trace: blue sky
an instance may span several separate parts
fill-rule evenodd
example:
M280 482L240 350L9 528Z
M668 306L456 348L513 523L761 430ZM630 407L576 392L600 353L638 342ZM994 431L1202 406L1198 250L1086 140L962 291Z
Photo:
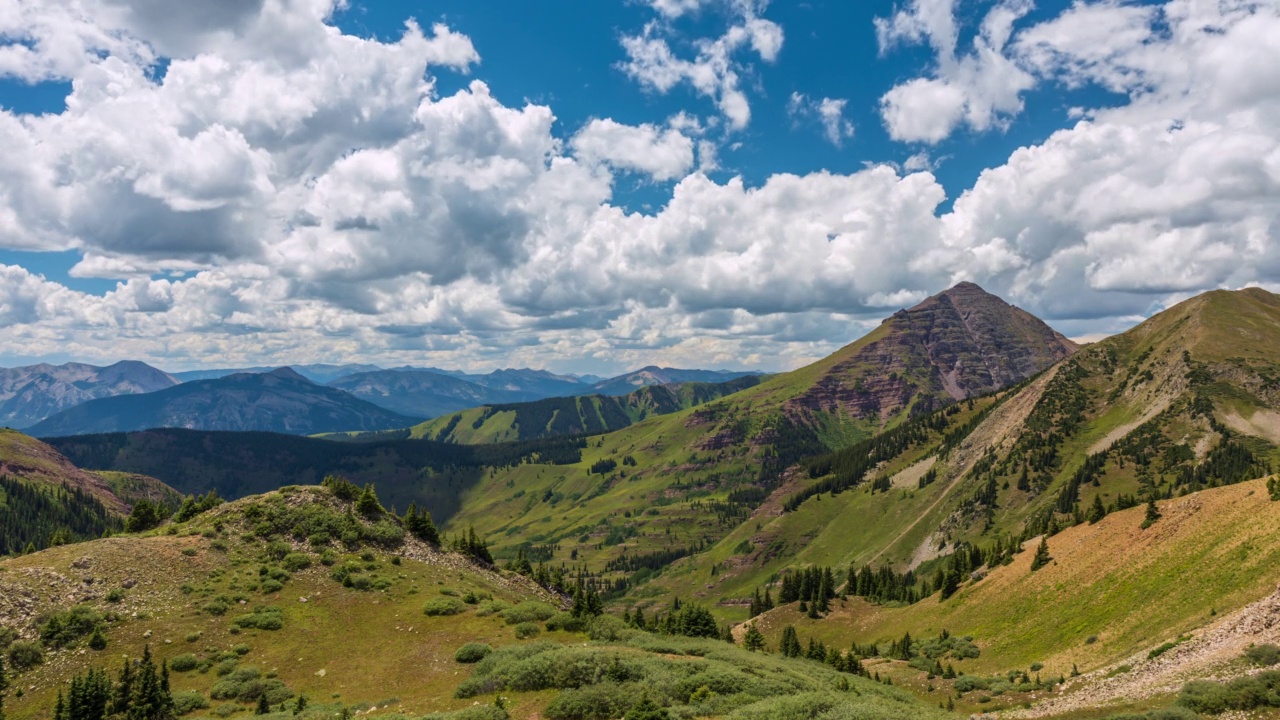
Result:
M889 314L959 280L974 280L1077 337L1116 332L1197 291L1276 282L1273 148L1277 4L1242 0L1210 7L1120 0L950 0L765 2L761 0L566 0L554 3L237 0L176 15L146 0L95 0L77 17L52 0L22 0L14 27L0 27L0 138L15 149L0 175L0 362L138 357L174 368L240 363L353 361L483 368L519 365L602 373L648 363L783 369L823 356ZM1201 179L1185 175L1198 157L1213 157ZM1255 168L1226 162L1234 151Z

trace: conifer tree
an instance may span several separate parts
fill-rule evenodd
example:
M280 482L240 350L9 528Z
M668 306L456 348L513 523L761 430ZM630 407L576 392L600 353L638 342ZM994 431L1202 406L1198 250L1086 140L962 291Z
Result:
M1031 564L1031 571L1036 571L1048 564L1052 559L1049 553L1049 549L1047 543L1047 535L1041 540Z
M743 645L746 650L753 652L763 650L765 645L765 639L763 635L757 628L753 622L748 627L744 637Z
M1156 505L1154 497L1148 500L1144 520L1140 527L1145 530L1151 526L1162 517Z
M374 517L382 514L384 511L377 498L375 489L372 483L365 486L356 502L355 508L357 512L366 517Z
M255 713L257 715L266 715L270 713L270 707L265 693L259 696Z
M1106 511L1102 503L1100 495L1095 495L1094 499L1087 516L1087 521L1091 524L1095 524L1105 517Z

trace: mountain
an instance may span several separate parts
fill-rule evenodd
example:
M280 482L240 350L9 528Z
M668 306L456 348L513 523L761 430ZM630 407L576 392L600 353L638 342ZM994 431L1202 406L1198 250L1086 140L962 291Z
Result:
M432 418L468 408L497 403L512 403L541 398L537 393L490 388L462 379L424 370L397 369L353 374L331 381L328 385L351 394L363 400L403 415Z
M366 364L346 364L340 365L320 364L288 366L296 372L315 383L328 384L335 380L351 375L382 370L379 366ZM172 373L180 382L188 382L196 380L216 379L242 373L268 373L278 368L267 366L236 369L215 369L187 371Z
M356 430L382 430L412 425L417 419L396 414L337 389L315 384L287 367L267 373L244 373L216 379L194 381L145 395L122 396L91 401L59 413L32 427L30 432L41 437L136 430L160 427L180 427L209 430L260 430L297 434L304 434Z
M590 392L590 387L571 376L557 375L547 371L527 369L502 369L481 375L466 375L464 379L487 388L515 392L527 393L541 398L552 397L561 397Z
M179 382L172 376L138 361L122 361L106 367L100 367L78 363L69 363L58 366L44 364L0 370L0 425L24 429L60 411L93 399L151 392L174 386Z
M158 480L140 475L97 474L82 470L51 446L14 430L0 428L0 556L21 552L28 548L41 549L60 543L93 538L122 527L122 520L136 502L143 498L176 508L182 497Z
M687 370L650 366L615 377L596 381L590 388L591 393L603 395L625 395L641 387L682 383L721 383L751 375L762 375L758 372L716 371L708 370Z
M435 418L410 429L410 437L455 443L476 444L538 439L562 435L597 434L623 428L652 416L667 414L699 405L756 385L761 381L757 376L744 376L726 382L714 383L691 382L646 386L622 396L594 395L546 399L524 403L482 406Z

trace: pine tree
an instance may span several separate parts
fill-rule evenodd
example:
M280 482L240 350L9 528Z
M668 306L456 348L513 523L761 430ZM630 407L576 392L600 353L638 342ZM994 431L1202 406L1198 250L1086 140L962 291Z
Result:
M265 694L260 694L255 712L256 715L265 715L270 713L270 706Z
M301 713L307 707L306 696L300 693L297 698L293 711L295 716Z
M1100 495L1096 495L1087 516L1087 521L1091 524L1095 524L1104 518L1106 514L1106 510L1102 503Z
M743 647L749 651L754 652L763 650L765 645L765 639L762 633L756 627L754 623L750 623L744 636Z
M1049 549L1047 543L1047 536L1043 536L1041 541L1033 558L1031 565L1031 571L1036 571L1048 564L1052 559L1049 553Z
M364 488L356 502L355 508L358 513L367 517L374 517L382 514L384 511L377 498L375 489L373 484L368 484Z
M1141 528L1145 530L1151 526L1162 517L1156 504L1153 496L1148 502L1146 509L1146 513Z

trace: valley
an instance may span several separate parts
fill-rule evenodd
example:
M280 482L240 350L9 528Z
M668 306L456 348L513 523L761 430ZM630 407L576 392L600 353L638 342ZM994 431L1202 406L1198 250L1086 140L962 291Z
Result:
M35 439L7 430L3 472L45 500L82 505L89 516L61 535L33 526L11 541L0 579L16 602L0 607L0 621L27 642L56 608L93 607L108 642L135 654L148 644L159 656L195 655L197 667L253 668L322 712L456 713L448 717L620 718L631 706L617 694L645 686L671 717L912 717L998 711L1002 717L1189 717L1208 708L1199 681L1249 676L1251 648L1277 645L1274 593L1280 572L1280 478L1272 417L1280 410L1280 297L1258 289L1197 295L1116 336L1080 348L1019 309L966 283L890 317L868 335L814 365L772 376L648 386L627 393L485 405L383 432L342 425L323 437L165 428ZM24 696L8 700L9 717L44 717L58 683L94 665L81 639L22 673ZM174 691L211 703L200 712L247 712L247 699L214 704L219 676L174 673ZM527 666L563 662L599 668L590 680L513 680ZM470 641L496 648L474 668L452 654ZM119 613L108 592L128 581L136 604ZM330 639L355 633L370 649L344 654ZM757 686L739 678L765 672L788 678L782 685ZM209 507L181 520L178 505L216 496ZM280 617L281 631L255 630L256 612ZM159 507L154 527L138 527L137 506ZM271 372L252 381L312 383ZM540 608L512 623L504 607ZM244 659L226 654L243 639ZM222 597L228 612L207 612Z

